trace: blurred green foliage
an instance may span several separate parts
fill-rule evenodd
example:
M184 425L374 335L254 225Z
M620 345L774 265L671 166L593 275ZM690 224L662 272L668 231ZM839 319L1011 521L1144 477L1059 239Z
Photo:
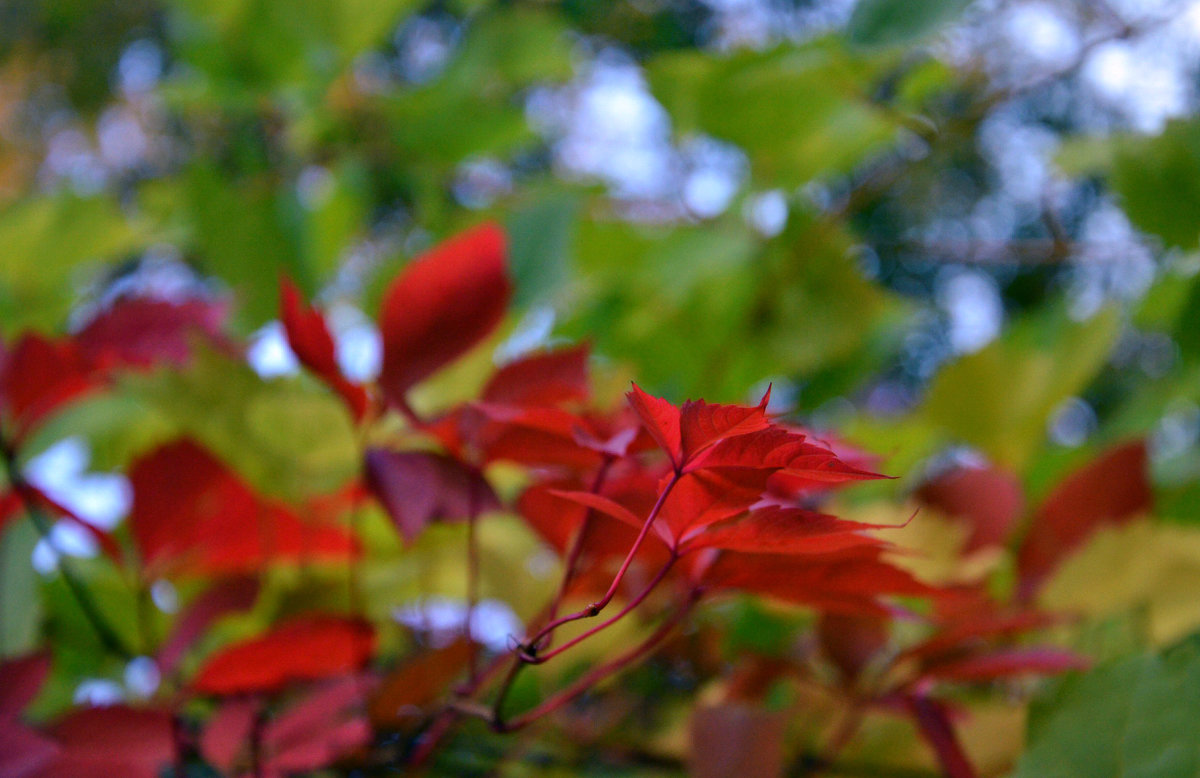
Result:
M1081 229L1068 207L1026 220L986 246L922 244L924 224L983 195L989 174L974 143L989 116L1042 93L992 84L976 61L952 61L930 43L965 10L962 0L861 0L843 24L757 48L719 49L712 40L717 11L702 2L522 2L378 0L11 0L0 5L0 139L0 228L0 332L67 332L83 312L166 255L190 272L191 292L229 297L240 333L249 335L276 316L278 274L285 273L324 303L357 306L373 318L380 288L405 261L437 239L485 218L499 218L509 232L519 330L541 309L554 312L553 338L591 340L600 359L666 396L741 401L771 382L802 423L840 427L900 479L861 492L897 502L950 452L966 449L1012 471L1035 496L1108 442L1137 435L1158 441L1153 465L1162 517L1186 525L1200 524L1200 274L1200 124L1192 117L1169 122L1160 134L1098 133L1046 119L1057 138L1056 175L1084 201L1111 198L1154 255L1154 275L1144 296L1080 307L1069 290L1089 260L1072 249ZM35 440L30 455L69 435L89 440L96 469L117 469L157 442L185 431L205 442L259 489L294 501L336 486L356 468L355 441L336 404L305 377L264 380L229 355L208 352L185 372L152 372L63 411ZM745 161L729 202L715 213L696 212L677 193L625 197L563 162L554 131L539 125L530 106L539 93L579 102L588 67L606 48L624 52L664 111L673 153L698 140L719 142ZM1019 775L1051 775L1070 754L1080 773L1101 774L1117 760L1184 757L1156 744L1196 738L1171 692L1197 673L1190 642L1163 655L1129 659L1066 685L1036 713ZM11 655L37 644L39 624L51 631L66 666L101 675L62 583L41 581L25 564L35 539L26 526L0 537L0 653ZM951 269L988 276L1000 292L1003 333L978 349L948 349L936 281ZM455 591L437 548L451 543L436 533L422 542L429 569L408 569L388 558L367 571L366 597L380 619L397 592ZM735 645L776 651L794 624L749 605L730 615ZM517 579L532 539L513 528L494 535L485 589ZM96 155L104 118L115 110L140 122L137 158L120 163ZM80 132L99 172L84 181L51 169L52 138L65 127ZM1080 435L1055 435L1065 404L1082 398L1090 414ZM148 82L130 86L131 52L139 45L152 53ZM766 194L782 203L781 224L764 227L752 215ZM500 170L482 193L463 192L480 162ZM1133 721L1123 737L1095 749L1093 736L1110 722ZM101 596L119 599L117 585L95 572ZM310 589L281 586L280 601L300 600ZM1067 84L1079 62L1045 77ZM521 609L541 599L522 591ZM1147 775L1171 774L1145 761Z

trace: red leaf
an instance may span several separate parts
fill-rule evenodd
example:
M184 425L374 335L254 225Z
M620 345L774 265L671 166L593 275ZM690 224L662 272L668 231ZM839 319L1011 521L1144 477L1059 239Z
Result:
M713 548L750 553L789 554L820 554L862 545L880 545L880 541L868 535L862 534L863 530L881 528L885 525L874 525L842 520L833 516L791 507L768 506L751 511L746 515L711 526L690 537L686 536L682 544L686 552L704 548Z
M682 469L683 463L680 410L665 400L648 394L634 383L627 397L645 427L658 444L667 454L676 470Z
M504 365L491 377L482 394L483 402L524 406L554 406L565 402L586 400L589 395L587 364L589 350L586 345L572 348L529 355Z
M128 523L145 567L154 574L199 574L255 572L274 560L341 559L353 555L358 550L353 537L341 528L306 523L285 506L262 499L204 449L190 440L182 439L165 445L140 458L129 471L134 501Z
M127 297L119 300L93 318L74 338L81 353L94 369L105 370L123 366L146 367L159 362L182 364L190 358L193 337L201 336L220 343L220 332L227 315L227 306L209 301L196 299L180 302L144 297Z
M1090 664L1087 659L1071 651L1049 647L1031 648L999 649L958 659L929 663L922 668L922 676L956 681L986 681L1000 678L1024 675L1050 675L1072 670L1086 669Z
M1094 460L1065 478L1039 508L1018 553L1019 595L1027 601L1064 558L1086 541L1096 529L1105 524L1121 524L1152 509L1153 493L1147 479L1147 455L1144 441L1138 440L1110 448Z
M443 648L423 652L398 667L385 678L369 702L370 717L380 729L396 728L407 719L418 719L422 714L421 709L435 702L445 691L452 681L464 671L471 654L470 644L464 640L459 640Z
M602 511L591 511L582 503L572 501L558 495L554 484L534 486L526 490L518 502L518 510L531 527L559 552L565 554L579 532L587 532L582 541L582 555L585 561L597 562L625 558L641 526L640 520L630 524L613 518ZM666 545L652 533L638 550L637 558L648 566L659 567L665 563L669 553ZM646 495L640 493L632 498L620 480L610 486L613 501L634 504L645 501ZM644 511L649 512L649 505L644 505ZM653 502L653 492L648 497ZM584 528L585 515L588 522ZM569 484L577 488L579 484Z
M703 583L716 589L735 589L757 593L788 602L813 606L819 610L856 615L889 615L893 610L879 599L887 595L927 596L937 591L880 558L881 549L873 546L861 546L806 558L801 564L794 556L774 554L747 554L736 552L724 552L701 573Z
M963 550L966 554L985 547L1005 545L1017 520L1024 511L1024 496L1019 482L1012 475L995 468L962 467L941 475L923 485L916 493L916 497L925 504L952 517L965 519L972 531Z
M410 388L460 356L488 335L502 321L511 293L511 286L506 273L506 238L498 225L489 223L449 239L412 262L390 286L385 294L380 319L383 348L383 361L379 384L388 400L401 407L406 403L405 396Z
M0 718L0 776L7 778L24 778L41 774L41 769L53 760L59 752L58 746L51 740L14 718L10 719Z
M769 389L756 407L748 407L729 405L709 404L702 400L686 402L680 412L680 436L684 462L690 461L709 447L720 440L767 429L770 423L766 416L766 409L770 393Z
M257 697L227 699L210 718L200 736L198 745L200 752L208 762L226 774L236 775L239 761L248 747L256 721L265 702Z
M188 650L195 642L217 620L229 614L250 609L256 600L259 592L258 578L250 576L241 576L219 581L189 604L177 621L171 635L158 652L158 662L161 672L165 675L173 673Z
M53 342L34 333L21 338L6 355L0 370L0 408L14 424L15 432L13 444L20 441L36 423L59 407L92 388L88 367L72 341Z
M202 694L223 695L274 691L292 682L323 679L356 670L369 659L374 649L375 637L373 626L363 621L327 615L313 615L286 623L263 636L237 643L222 650L204 664L193 683L193 689Z
M372 730L362 710L363 697L369 693L370 687L364 678L350 677L334 680L314 690L271 721L264 732L263 743L268 754L267 765L269 769L283 775L305 772L325 767L347 752L369 742Z
M412 542L429 523L436 520L463 519L499 508L499 502L487 481L480 473L449 457L426 452L401 452L379 449L368 449L365 456L365 470L368 487L378 498L407 542Z
M48 654L33 654L27 656L3 661L0 665L0 720L19 717L39 692L50 670L50 658Z
M171 715L165 711L118 706L82 709L72 712L49 728L48 732L60 743L62 750L58 757L37 774L41 778L158 778L162 768L173 760L174 744Z
M280 317L286 332L289 345L301 363L310 369L343 398L357 421L365 416L368 404L368 396L363 388L347 380L343 375L336 359L335 345L324 318L320 312L304 303L296 286L286 277L280 277L281 308Z
M976 773L961 746L953 729L948 713L942 704L921 695L913 695L904 699L922 735L932 748L947 778L975 778Z
M639 530L645 522L634 514L628 509L611 499L595 493L584 491L567 491L551 490L550 494L595 510L618 520Z

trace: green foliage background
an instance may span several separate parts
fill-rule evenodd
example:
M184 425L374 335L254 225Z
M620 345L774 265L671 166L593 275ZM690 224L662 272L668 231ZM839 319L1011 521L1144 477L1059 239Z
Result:
M1081 59L1014 87L995 81L975 60L949 57L941 43L957 23L985 25L988 12L956 0L863 0L837 24L754 46L720 46L718 9L701 2L523 2L372 0L11 0L0 7L0 328L7 339L26 329L61 333L113 289L143 278L159 257L186 276L188 288L229 298L239 330L249 336L276 316L278 274L286 272L326 306L351 305L373 318L384 283L418 250L486 217L500 220L510 233L517 302L509 333L554 312L553 338L590 340L617 389L628 376L664 396L742 402L770 380L804 423L839 429L900 479L852 492L858 504L899 506L930 467L965 448L1017 474L1033 499L1104 446L1132 436L1150 436L1159 509L1151 524L1195 544L1200 520L1200 409L1200 119L1176 118L1155 135L1118 127L1108 134L1037 112L1055 87L1076 88ZM294 500L338 484L356 468L354 443L334 401L304 377L264 380L225 355L212 353L184 372L146 375L64 411L38 436L30 455L69 434L88 439L94 470L119 469L151 445L184 431L195 435L266 493ZM1118 762L1139 775L1198 775L1190 756L1147 744L1194 741L1194 715L1168 713L1170 692L1200 671L1193 640L1155 654L1200 624L1200 598L1177 581L1143 585L1096 622L1127 637L1097 643L1115 662L1065 684L1035 709L1020 775L1052 775L1050 764L1097 776ZM602 181L565 170L552 133L532 121L529 100L552 89L568 95L603 50L623 52L666 113L675 149L714 140L743 156L734 196L718 214L696 214L676 192L657 198L622 197ZM920 227L961 205L956 197L986 194L990 174L976 143L988 118L1018 107L1055 135L1054 180L1073 194L984 247L966 240L949 249L922 240ZM26 562L36 537L23 526L0 539L0 652L9 656L32 647L51 623L57 652L89 676L118 672L95 664L62 586L35 576ZM1145 287L1082 312L1070 290L1091 261L1071 211L1086 199L1109 198L1136 228L1135 241L1153 258L1153 278ZM1001 295L1005 323L998 338L969 354L945 348L946 312L937 299L937 279L950 268L990 277ZM148 142L138 158L88 176L47 172L54 134L71 128L93 149L115 109L138 117ZM418 571L379 562L368 589L383 598L452 574L440 568L437 532ZM121 86L120 64L134 45L149 45L161 62L161 78L135 92ZM414 75L399 66L423 24L440 30L445 60ZM465 395L482 370L468 366L428 387L421 399L434 406ZM762 229L747 215L766 193L787 205L780 229ZM472 194L466 180L481 160L503 171L503 185ZM1106 721L1135 721L1108 750L1091 748L1089 735ZM494 559L517 558L530 541L496 530ZM1086 434L1065 440L1053 430L1084 402ZM1164 630L1144 623L1161 603L1189 601ZM1139 569L1160 545L1149 539L1118 563ZM745 622L755 641L779 624L763 615ZM279 598L299 602L308 589L281 580ZM1089 26L1088 4L1062 3ZM1179 551L1182 569L1200 572L1200 562ZM1157 445L1182 427L1183 445ZM1111 36L1141 34L1133 19ZM103 601L105 572L93 573ZM818 4L782 3L797 12Z

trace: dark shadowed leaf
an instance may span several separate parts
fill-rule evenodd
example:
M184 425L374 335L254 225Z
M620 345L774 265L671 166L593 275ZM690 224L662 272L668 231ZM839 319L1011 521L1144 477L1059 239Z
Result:
M428 452L401 452L370 448L365 454L365 470L368 487L380 501L407 542L412 542L430 522L438 520L461 520L497 509L500 502L482 474L452 458Z

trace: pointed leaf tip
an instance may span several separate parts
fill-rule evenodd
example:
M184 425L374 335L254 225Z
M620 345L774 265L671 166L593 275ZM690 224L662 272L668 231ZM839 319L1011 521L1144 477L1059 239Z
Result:
M414 260L387 289L380 315L380 326L383 343L383 360L380 383L386 397L396 405L403 405L409 389L464 354L491 333L502 320L512 293L507 267L507 239L499 226L490 222L450 238Z

